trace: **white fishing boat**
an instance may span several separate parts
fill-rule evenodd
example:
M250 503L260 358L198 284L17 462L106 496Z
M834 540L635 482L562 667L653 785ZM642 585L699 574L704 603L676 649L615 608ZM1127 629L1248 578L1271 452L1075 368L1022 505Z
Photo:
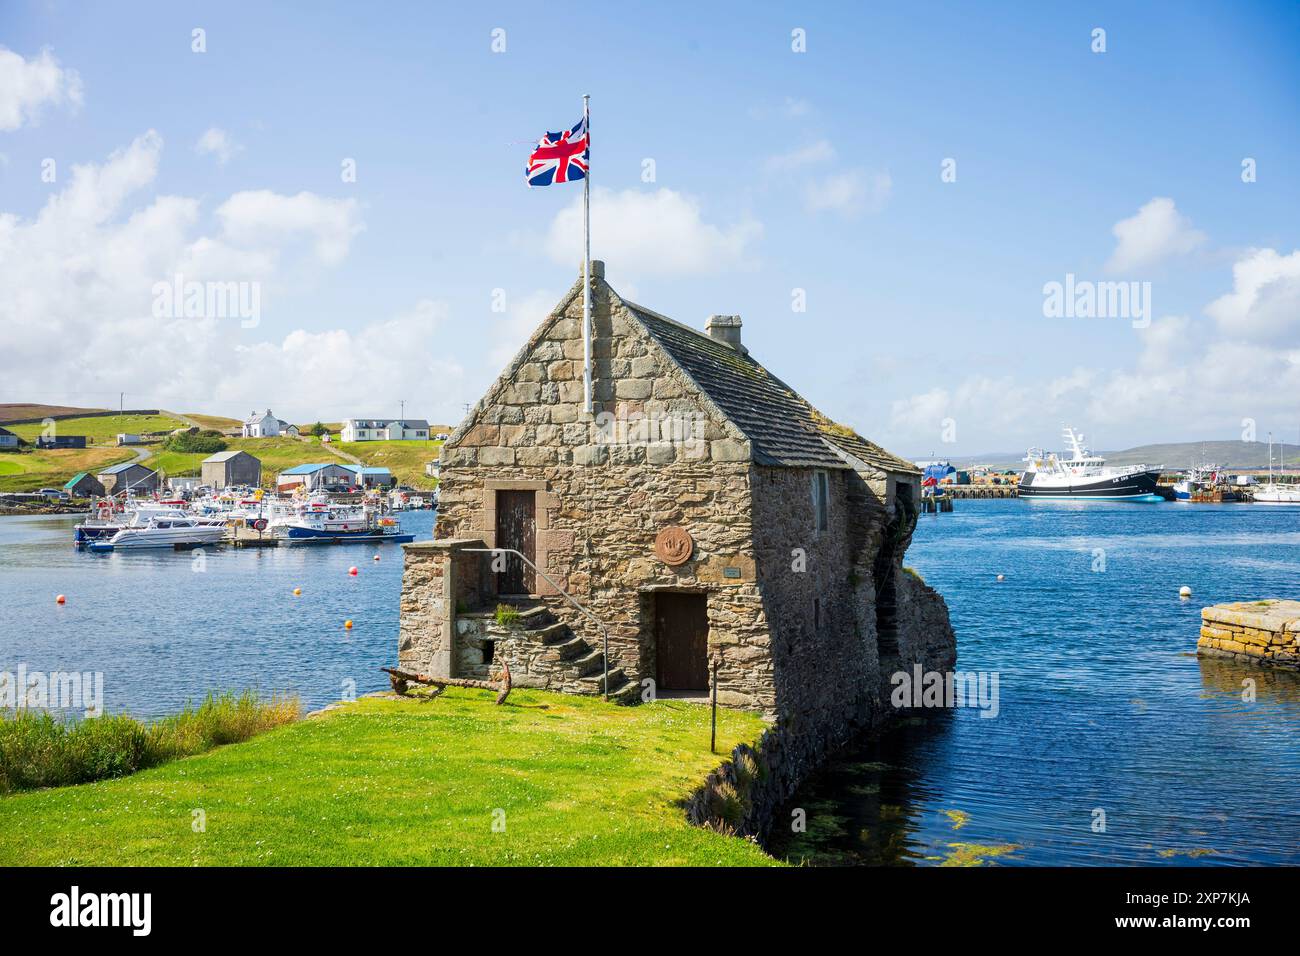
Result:
M1119 500L1154 502L1166 500L1157 490L1157 481L1163 468L1144 465L1121 467L1107 467L1105 458L1094 454L1084 445L1084 436L1066 425L1063 435L1072 452L1071 457L1064 458L1037 448L1030 448L1025 459L1028 465L1020 480L1017 494L1022 498L1061 500Z

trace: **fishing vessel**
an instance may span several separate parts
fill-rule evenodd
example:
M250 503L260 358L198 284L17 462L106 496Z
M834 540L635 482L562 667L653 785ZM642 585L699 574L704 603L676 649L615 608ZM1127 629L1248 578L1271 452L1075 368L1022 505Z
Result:
M1203 464L1192 467L1188 474L1173 485L1174 500L1189 502L1234 502L1240 499L1238 495L1229 485L1226 476L1218 464Z
M1063 436L1071 452L1069 459L1036 447L1029 449L1025 460L1027 467L1021 476L1018 488L1018 497L1054 500L1119 500L1145 502L1158 502L1166 499L1157 489L1157 483L1162 467L1141 464L1123 467L1107 467L1105 458L1094 454L1086 447L1083 435L1066 426L1063 430Z

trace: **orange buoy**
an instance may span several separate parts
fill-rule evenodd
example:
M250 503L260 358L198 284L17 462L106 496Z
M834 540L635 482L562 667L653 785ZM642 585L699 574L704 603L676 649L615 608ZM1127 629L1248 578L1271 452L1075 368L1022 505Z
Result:
M59 594L56 598L56 604L62 605L66 603L66 598L64 594Z
M347 619L344 624L345 629L349 629L349 630L353 628L353 622L351 619Z
M348 574L352 576L357 576L359 572L357 566L353 566L349 568Z
M301 594L301 588L294 588L292 592L294 596L300 596Z

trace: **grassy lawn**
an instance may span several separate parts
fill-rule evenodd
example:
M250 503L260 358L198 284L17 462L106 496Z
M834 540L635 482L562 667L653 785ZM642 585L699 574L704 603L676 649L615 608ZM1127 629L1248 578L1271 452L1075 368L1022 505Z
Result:
M437 865L760 865L773 863L753 844L690 826L678 804L723 757L708 750L708 708L669 700L632 708L544 692L517 691L499 708L485 692L452 689L432 702L366 698L331 713L121 779L0 798L0 865L327 865L354 864ZM723 709L719 714L719 753L759 736L764 725L753 715ZM206 831L195 833L193 810L205 813ZM494 832L494 820L504 820L504 832Z
M75 474L82 471L94 473L110 465L131 459L134 454L132 449L107 446L99 446L82 449L66 449L0 453L0 492L34 491L42 487L61 487Z
M275 475L281 471L298 464L337 460L326 450L322 449L316 440L307 442L284 436L269 438L253 438L225 439L228 451L243 450L262 461L263 483L269 485L273 483ZM151 467L164 470L169 476L199 475L202 460L210 455L202 453L184 453L160 451L146 463Z
M168 431L187 426L185 422L166 416L115 415L109 416L62 419L54 423L58 435L85 435L91 444L114 444L119 433L138 434L142 433ZM10 431L27 441L32 441L43 432L44 426L40 423L7 426Z
M442 443L437 441L395 440L396 441L335 442L335 447L354 455L370 466L389 468L400 484L407 484L413 487L430 489L436 487L436 482L425 475L425 464L437 459Z

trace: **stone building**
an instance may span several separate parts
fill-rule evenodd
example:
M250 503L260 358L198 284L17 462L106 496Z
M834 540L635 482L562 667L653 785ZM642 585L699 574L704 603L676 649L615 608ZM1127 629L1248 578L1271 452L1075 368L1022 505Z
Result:
M227 450L212 455L202 460L200 468L202 483L214 489L220 490L230 487L248 486L255 487L261 483L261 461L244 450Z
M704 695L715 677L719 701L798 723L832 743L876 721L888 705L889 675L919 663L926 670L947 670L955 662L955 642L942 598L901 565L916 519L920 474L914 466L824 416L747 353L739 316L711 316L703 333L623 299L605 281L602 263L592 262L594 412L585 412L581 277L441 449L438 517L434 540L406 545L399 644L401 666L441 676L488 677L505 658L516 685L600 694L607 667L610 695L630 703L655 694Z

